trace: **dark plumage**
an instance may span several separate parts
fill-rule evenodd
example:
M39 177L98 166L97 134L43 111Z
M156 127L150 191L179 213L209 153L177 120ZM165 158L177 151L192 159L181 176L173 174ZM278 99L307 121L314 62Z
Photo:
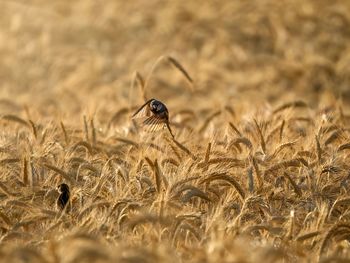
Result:
M57 207L62 210L66 207L69 201L70 196L70 192L69 187L67 184L63 183L57 187L57 189L60 195L59 196L57 200Z
M169 113L167 107L162 102L155 99L150 99L144 104L133 114L132 118L136 120L139 125L145 128L145 130L152 132L157 131L166 127L167 127L173 138L174 136L171 129L169 125Z

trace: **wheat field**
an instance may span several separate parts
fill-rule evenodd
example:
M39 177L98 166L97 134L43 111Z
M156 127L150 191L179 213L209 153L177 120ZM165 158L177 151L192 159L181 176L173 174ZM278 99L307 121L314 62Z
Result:
M350 1L332 0L168 1L154 0L106 1L86 0L0 0L0 262L123 262L127 263L152 262L350 262ZM175 140L165 130L153 133L145 132L132 121L131 115L149 98L157 98L167 105ZM71 193L69 210L58 211L55 204L59 194L56 188L61 182L69 185Z

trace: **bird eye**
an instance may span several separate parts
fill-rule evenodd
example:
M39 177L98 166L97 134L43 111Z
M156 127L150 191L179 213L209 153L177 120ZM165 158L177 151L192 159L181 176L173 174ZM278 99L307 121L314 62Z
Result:
M156 101L154 101L151 105L151 107L152 111L156 112L160 111L162 107L161 103L160 103Z

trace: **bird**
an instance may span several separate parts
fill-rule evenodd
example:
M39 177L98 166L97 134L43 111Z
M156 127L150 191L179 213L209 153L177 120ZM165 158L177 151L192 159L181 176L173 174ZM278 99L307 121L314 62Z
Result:
M132 119L133 119L142 127L147 131L152 132L158 131L166 127L169 131L172 137L174 138L172 131L169 124L169 113L167 108L165 104L160 101L156 99L150 99L145 103L132 115Z
M69 187L67 184L63 183L59 185L58 184L57 189L59 193L59 196L56 203L59 210L64 210L66 207L69 201L70 197L70 192Z

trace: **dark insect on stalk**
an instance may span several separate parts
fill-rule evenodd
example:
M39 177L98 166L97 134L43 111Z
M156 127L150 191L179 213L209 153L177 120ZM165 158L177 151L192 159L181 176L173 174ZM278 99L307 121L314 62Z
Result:
M154 99L150 99L137 110L131 117L142 127L147 131L152 132L158 131L166 127L169 131L172 137L174 138L172 131L169 124L169 113L167 107L163 103L158 100Z
M70 197L70 193L69 186L67 184L63 183L57 187L57 189L60 195L59 196L56 203L58 208L61 210L65 209L69 201Z

